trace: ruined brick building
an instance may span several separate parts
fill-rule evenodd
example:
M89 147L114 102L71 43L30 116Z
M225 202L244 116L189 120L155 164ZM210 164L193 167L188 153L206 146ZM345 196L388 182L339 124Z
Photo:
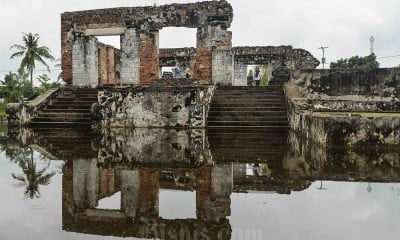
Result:
M191 82L202 84L215 84L241 86L246 85L247 65L258 64L268 64L272 71L271 78L277 80L288 80L289 76L288 70L303 69L314 69L320 63L310 53L302 49L294 49L290 46L269 47L232 47L232 34L229 30L233 19L233 8L227 1L206 1L188 4L176 4L146 7L131 7L70 12L63 13L61 17L62 69L62 76L65 82L69 85L81 87L88 86L92 87L106 85L151 85L159 80L161 68L165 66L174 66L178 60L182 67L191 73ZM159 49L159 31L165 27L184 27L197 29L196 48L164 49ZM96 36L116 36L120 36L121 47L118 49L98 42Z

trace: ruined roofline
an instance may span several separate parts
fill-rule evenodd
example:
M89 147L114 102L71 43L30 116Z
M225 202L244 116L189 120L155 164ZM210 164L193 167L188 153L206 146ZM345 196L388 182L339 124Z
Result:
M156 6L110 8L67 12L61 13L61 18L62 22L72 22L70 23L80 25L83 29L91 27L95 28L103 23L107 27L126 27L126 21L131 20L139 22L144 21L150 21L153 27L157 29L170 26L193 28L209 24L211 22L215 21L219 23L223 23L227 28L229 28L233 19L233 8L227 1L205 1L193 3L181 4L176 3L172 4Z

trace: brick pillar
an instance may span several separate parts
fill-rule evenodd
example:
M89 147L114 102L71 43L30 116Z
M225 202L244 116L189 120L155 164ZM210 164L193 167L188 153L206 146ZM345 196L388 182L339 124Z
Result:
M120 174L121 178L121 210L124 211L127 216L134 219L138 217L140 213L149 216L154 216L158 217L159 209L159 198L158 200L159 192L159 174L157 171L145 170L121 170Z
M98 84L98 55L97 38L93 36L86 37L82 36L77 36L73 42L72 49L72 64L73 82L73 86L82 87L96 87Z
M147 34L140 34L140 84L152 84L155 79L159 78L159 62L158 39L158 31L154 31Z
M196 208L197 218L201 219L201 220L219 223L223 222L231 213L230 206L231 202L230 198L233 187L233 179L232 164L218 164L210 168L203 168L197 176L197 184L198 188L196 190Z
M99 84L102 85L106 85L115 84L115 51L113 47L107 45L99 44Z
M121 55L120 76L120 80L122 84L140 84L140 75L139 71L140 63L140 54L139 56L140 48L140 38L138 30L135 28L127 28L124 33L121 37Z
M140 195L139 199L140 205L140 212L146 216L150 216L159 217L159 172L152 170L140 170Z
M232 46L231 40L232 36L231 32L227 31L225 27L218 25L209 25L198 28L197 37L196 62L194 72L194 77L203 80L203 83L219 83L225 85L231 85L232 81L232 59L229 51L231 50ZM223 71L223 73L218 72L214 73L212 71ZM216 77L215 81L212 77ZM214 54L214 61L213 62L213 56Z

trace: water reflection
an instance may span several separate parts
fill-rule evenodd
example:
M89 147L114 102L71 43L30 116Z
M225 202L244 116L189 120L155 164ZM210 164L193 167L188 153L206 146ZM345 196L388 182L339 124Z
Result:
M265 199L265 193L291 194L305 190L312 191L337 192L337 186L325 183L328 181L367 181L365 192L375 191L373 182L400 182L399 154L397 150L387 150L374 153L374 157L368 156L362 151L333 147L324 149L308 143L292 133L285 131L237 129L230 131L225 129L201 130L131 129L107 130L98 135L90 131L63 129L26 129L20 132L13 132L10 139L17 139L21 145L20 152L3 147L13 161L21 167L22 174L13 174L12 177L30 186L29 196L40 197L37 185L48 183L54 172L49 171L46 163L38 169L32 149L49 159L62 159L64 163L62 170L62 229L67 232L71 232L107 236L167 239L238 239L237 218L232 216L232 211L246 209L251 212L252 206L235 206L232 201L242 195L257 192L261 194L257 199ZM174 195L169 206L163 204L161 196L165 192L192 192L194 197L189 198L195 208L195 213L177 218L164 217L162 206L183 212L179 206L173 206L182 195ZM247 221L253 222L255 229L255 239L264 239L259 232L261 228L250 218L258 219L258 213L249 218L243 218L239 224L246 226ZM112 198L113 207L104 207L99 203ZM397 194L399 188L394 186L391 190Z

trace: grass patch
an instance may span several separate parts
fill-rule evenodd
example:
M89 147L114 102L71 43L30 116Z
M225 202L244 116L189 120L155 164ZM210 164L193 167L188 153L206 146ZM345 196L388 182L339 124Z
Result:
M0 102L0 120L4 120L6 117L6 108L7 104L4 100L3 102Z

